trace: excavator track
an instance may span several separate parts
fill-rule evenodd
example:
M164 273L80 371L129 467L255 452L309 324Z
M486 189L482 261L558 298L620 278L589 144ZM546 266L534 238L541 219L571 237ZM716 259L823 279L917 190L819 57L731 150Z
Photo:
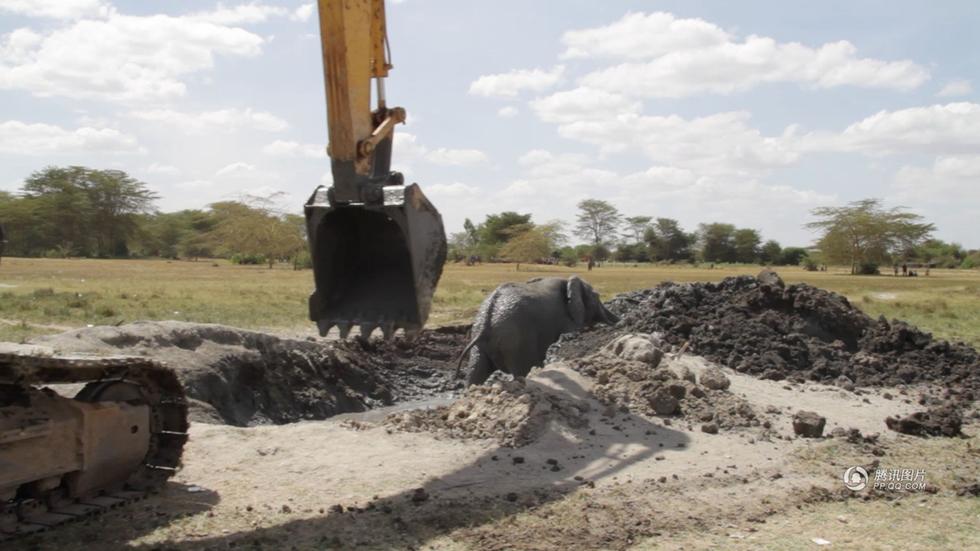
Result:
M0 349L0 493L0 528L0 542L47 530L63 524L90 517L144 498L164 485L178 469L188 430L187 405L183 388L173 371L160 363L140 357L94 357L57 355L48 350L21 347L12 351ZM50 438L56 428L71 425L87 415L116 414L116 408L145 419L147 432L136 451L120 449L118 454L137 453L136 460L122 463L113 455L116 451L114 434L83 429L76 438ZM48 471L22 484L4 479L4 470L30 470L32 458L38 458L38 463L62 455L73 458L84 453L97 456L95 461L80 460L83 468L51 476ZM59 396L44 385L82 383L86 386L72 399ZM69 411L68 420L54 418L50 411ZM130 472L109 472L123 463ZM136 434L138 426L134 424L131 431ZM86 437L102 442L88 442ZM127 433L118 438L131 438Z

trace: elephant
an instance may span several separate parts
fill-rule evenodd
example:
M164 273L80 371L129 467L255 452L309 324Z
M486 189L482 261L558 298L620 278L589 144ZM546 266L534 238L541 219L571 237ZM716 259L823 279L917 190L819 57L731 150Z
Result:
M542 364L549 346L563 334L580 330L600 322L611 325L619 319L601 303L599 296L588 283L575 275L566 279L554 277L529 279L526 283L506 283L499 286L484 300L474 320L471 339L458 357L456 374L459 374L463 360L469 354L467 364L468 374L467 385L482 384L496 369L517 377L525 377L532 367Z

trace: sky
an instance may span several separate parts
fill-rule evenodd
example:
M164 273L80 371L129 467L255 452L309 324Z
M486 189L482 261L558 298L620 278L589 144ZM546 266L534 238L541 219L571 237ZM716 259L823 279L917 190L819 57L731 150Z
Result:
M980 13L975 2L861 1L787 2L783 1L389 0L387 8L393 68L387 83L388 103L406 108L409 122L397 128L393 167L418 184L442 213L448 233L461 231L464 220L506 210L531 213L535 222L574 221L577 202L587 198L607 199L624 214L676 218L689 231L708 221L754 228L785 245L810 245L816 236L804 227L813 208L874 197L923 215L937 226L936 237L980 249ZM213 3L199 0L0 0L0 190L17 190L28 175L44 167L73 165L124 170L158 192L160 210L201 208L214 201L276 194L284 208L297 213L317 184L330 184L323 77L315 3L293 0Z

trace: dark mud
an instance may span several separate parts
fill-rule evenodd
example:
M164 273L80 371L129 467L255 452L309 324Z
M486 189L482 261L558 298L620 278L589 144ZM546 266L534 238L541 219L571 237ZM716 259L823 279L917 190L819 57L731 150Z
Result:
M615 327L601 327L578 334L565 336L549 350L549 361L583 356L616 336L627 333L655 333L675 347L687 342L691 352L741 372L773 380L813 381L836 384L845 388L895 386L924 383L945 387L945 400L959 408L973 403L980 388L980 358L976 350L964 344L939 340L911 325L898 320L872 319L848 302L843 296L804 284L787 285L772 275L759 279L750 276L730 277L718 283L663 284L654 288L621 294L609 301L606 306L622 319ZM931 429L918 432L932 434Z
M286 423L327 418L340 413L365 411L377 407L424 398L458 388L461 384L452 377L457 355L465 344L467 327L452 327L423 331L412 343L399 336L390 341L353 339L333 342L285 339L266 334L217 325L174 322L141 322L115 327L99 327L75 330L37 340L65 352L147 356L165 363L176 370L187 392L193 421L245 426Z

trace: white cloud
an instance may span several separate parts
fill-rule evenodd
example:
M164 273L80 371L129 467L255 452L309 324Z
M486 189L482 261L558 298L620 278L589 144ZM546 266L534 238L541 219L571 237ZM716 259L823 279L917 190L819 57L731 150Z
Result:
M110 128L102 128L82 127L72 130L53 125L41 123L26 123L12 120L0 123L0 153L24 155L46 155L80 153L129 153L141 151L135 138Z
M447 166L470 166L488 162L489 158L484 152L474 149L459 149L443 148L431 149L420 143L416 135L405 132L395 133L393 148L393 160L399 170L409 173L415 161L423 161L433 164Z
M521 70L515 70L505 73L480 76L477 80L470 84L469 94L490 97L515 97L523 91L530 91L541 92L556 85L564 72L564 66L559 65L547 71L541 69Z
M973 92L972 85L970 81L963 79L958 79L947 82L943 87L936 95L939 97L951 97L967 95Z
M980 104L962 102L911 108L894 111L881 111L849 126L838 135L819 132L802 137L803 150L856 151L872 154L917 153L950 154L975 152L980 149Z
M245 57L259 55L264 39L243 29L200 19L195 16L126 16L113 11L103 20L86 19L42 34L33 31L17 30L0 38L0 89L24 89L38 96L58 96L128 101L168 99L186 94L188 75L213 68L218 55Z
M481 151L473 149L457 149L439 148L429 152L425 155L425 159L431 163L439 165L462 166L470 166L485 163L489 161L487 155Z
M426 185L424 191L427 196L434 199L443 198L451 198L472 197L477 195L481 191L477 187L457 182L449 184L442 184Z
M313 144L302 144L296 141L280 140L276 140L263 147L262 152L275 157L290 158L304 157L309 158L323 159L326 158L326 150L324 146Z
M980 180L980 154L958 156L942 156L937 158L931 167L925 168L907 165L900 168L896 174L894 184L898 199L914 205L924 202L954 204L962 207L965 201L974 203L973 211L980 217L980 188L977 184Z
M284 16L290 13L288 9L282 7L256 3L243 4L230 7L220 4L212 11L195 13L189 16L197 20L226 25L251 24L264 22L272 17Z
M635 115L640 112L642 106L639 101L628 99L618 94L592 88L581 87L570 90L560 92L531 101L530 105L540 119L546 122L565 123L587 120L604 120L621 116Z
M827 43L815 48L794 42L781 43L771 38L753 35L739 41L715 25L699 19L678 19L667 13L628 14L618 21L606 26L565 33L564 40L567 48L563 56L571 58L617 58L625 62L588 73L579 82L584 86L639 97L679 98L701 93L726 94L750 89L762 83L789 82L819 88L830 88L844 85L905 90L917 87L930 78L927 69L908 60L890 61L858 57L856 47L848 41Z
M151 174L170 175L177 175L181 172L178 167L166 164L158 163L153 163L145 169L146 172Z
M561 56L566 59L585 58L610 58L643 59L661 56L675 51L707 48L723 45L731 40L731 36L715 25L700 19L677 19L671 13L658 12L650 14L628 13L622 19L609 25L588 29L567 31L561 38L567 50Z
M31 17L42 17L60 19L74 19L84 17L105 17L112 11L112 7L106 2L102 0L0 0L0 10Z
M284 130L290 126L286 121L268 112L256 111L249 108L244 109L232 108L195 113L189 113L166 109L156 109L130 112L130 116L141 120L169 124L176 126L189 133L199 133L207 131L233 131L245 128L271 132L276 132Z
M245 173L251 173L255 172L256 168L254 165L243 162L236 162L227 165L218 170L214 175L218 177L232 175L239 175Z
M315 10L315 6L312 2L307 4L304 4L296 8L293 12L290 17L292 20L297 21L304 22L309 20L313 14Z
M705 174L734 174L742 176L755 175L770 168L787 165L797 161L798 155L791 143L781 136L765 136L758 130L749 126L750 113L739 111L722 113L690 119L686 119L676 115L662 116L648 116L632 114L597 120L582 120L560 124L558 132L561 136L598 146L603 155L635 150L642 152L655 163L671 166L694 168Z
M502 118L513 118L519 114L519 110L512 106L505 106L497 110L497 115Z

